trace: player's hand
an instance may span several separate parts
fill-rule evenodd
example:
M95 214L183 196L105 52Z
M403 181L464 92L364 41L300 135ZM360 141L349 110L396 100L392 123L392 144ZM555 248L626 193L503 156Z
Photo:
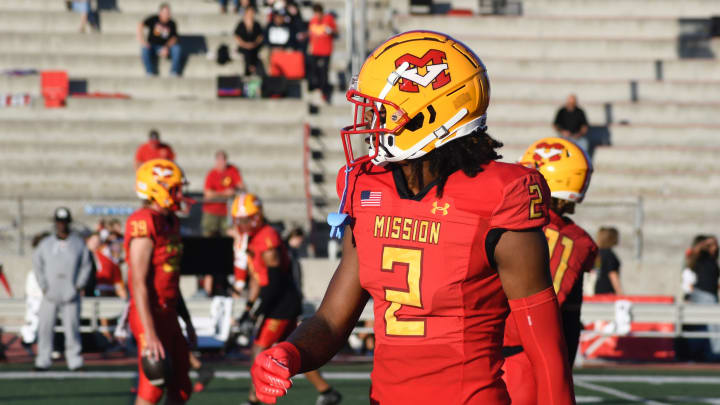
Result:
M293 345L287 342L282 343L262 352L257 356L251 369L251 376L258 400L264 403L275 404L278 397L284 396L292 385L291 377L298 372L300 361L299 353Z
M169 50L167 46L165 46L160 49L159 54L162 57L167 57L169 53Z
M153 334L146 334L145 351L149 353L151 358L155 360L160 359L165 359L165 354L164 349L157 335Z

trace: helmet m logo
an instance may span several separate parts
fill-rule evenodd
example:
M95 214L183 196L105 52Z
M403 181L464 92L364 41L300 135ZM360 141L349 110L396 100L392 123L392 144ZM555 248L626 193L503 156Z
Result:
M444 71L448 69L448 65L443 61L447 58L445 52L435 49L430 49L420 58L410 54L406 54L402 56L395 61L396 68L406 62L411 66L401 74L401 79L399 83L399 90L406 92L419 92L419 86L426 87L432 83L433 90L435 90L444 86L450 82L450 75ZM420 74L419 70L421 68L425 69L425 74Z
M157 165L153 167L152 171L154 176L156 180L159 179L165 179L170 177L173 175L173 171L172 167L168 166Z
M438 206L438 202L434 200L433 204L433 208L431 209L431 213L434 214L438 213L438 210L444 216L448 215L448 210L450 206L450 204L449 203L445 203L443 207Z
M543 161L556 161L560 159L562 154L564 150L564 146L559 143L548 144L548 143L544 142L537 144L533 156L533 158L538 166L542 166L545 162Z

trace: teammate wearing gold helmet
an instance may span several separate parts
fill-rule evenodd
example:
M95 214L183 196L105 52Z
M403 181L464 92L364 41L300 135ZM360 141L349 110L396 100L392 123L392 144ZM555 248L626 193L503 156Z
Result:
M452 37L431 31L413 31L397 35L379 46L366 60L346 97L356 107L352 124L341 131L347 164L338 174L339 211L328 218L334 237L343 235L343 256L316 315L302 323L288 340L258 355L252 372L259 398L271 404L289 388L291 375L316 368L328 361L345 343L368 300L373 299L376 344L370 398L372 404L510 404L510 400L501 376L503 327L508 314L517 321L540 387L536 404L574 404L571 372L568 366L557 301L548 269L547 242L541 230L548 222L549 191L543 177L536 170L497 161L500 144L486 133L486 117L490 88L485 65L468 47Z
M263 213L261 200L254 194L246 193L237 196L233 201L231 209L234 227L235 279L235 288L239 293L243 290L248 273L250 275L247 313L252 321L260 323L259 331L254 338L252 349L253 358L262 351L285 339L297 327L297 319L301 311L301 297L291 271L290 255L278 232L266 222ZM327 383L316 370L305 374L306 378L314 385L319 394L317 403L325 405L334 405L340 402L342 396ZM248 405L252 405L260 403L252 388L249 393Z
M129 322L138 346L138 360L139 378L136 405L157 404L165 392L167 404L181 404L189 400L192 390L189 374L189 347L196 343L196 334L190 317L179 289L180 263L182 252L178 219L175 213L180 209L183 202L182 189L186 182L182 171L172 160L154 159L144 163L137 169L135 190L139 198L143 200L143 207L133 213L126 222L125 248L129 266L129 281L130 297ZM163 376L146 375L143 365L143 356L153 360L147 363L157 363L158 359L168 359L171 366L166 368L171 374ZM178 315L184 320L189 341L186 341L178 322ZM157 381L165 381L163 386L155 385Z
M580 320L580 311L582 303L583 274L592 269L599 249L589 234L566 216L575 212L575 204L581 202L589 185L592 172L592 166L584 151L571 141L560 138L544 138L532 144L521 158L519 163L527 167L537 169L545 178L551 190L550 223L543 228L548 242L550 261L550 268L562 315L565 340L568 346L569 366L573 364L577 350L582 326ZM514 321L510 318L505 326L504 351L506 357L504 378L513 404L524 405L535 404L537 392L536 381L528 356L523 352L523 343Z

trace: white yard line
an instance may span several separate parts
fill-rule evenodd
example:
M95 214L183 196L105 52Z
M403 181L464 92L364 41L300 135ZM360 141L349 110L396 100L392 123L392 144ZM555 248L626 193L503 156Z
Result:
M673 383L682 384L715 384L720 385L720 377L698 376L666 376L644 375L588 375L578 374L573 376L575 381L598 382L619 382L657 384Z
M579 381L575 380L575 385L583 388L597 392L603 393L609 395L622 399L641 403L647 405L670 405L668 404L651 400L637 396L631 394L623 391L590 383L589 382Z

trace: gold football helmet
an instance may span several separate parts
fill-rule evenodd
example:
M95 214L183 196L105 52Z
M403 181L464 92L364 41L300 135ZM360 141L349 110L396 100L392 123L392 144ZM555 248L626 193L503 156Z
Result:
M252 232L258 229L263 222L262 217L262 202L255 194L249 193L243 193L243 194L236 196L231 207L231 213L234 225L242 232Z
M486 126L486 112L489 102L490 86L485 66L475 53L459 41L447 35L429 31L411 31L394 36L380 46L368 57L347 93L346 97L354 106L354 123L341 131L348 167L370 160L376 165L417 158L453 140L469 134L479 128L484 130ZM367 155L356 158L353 153L351 135L361 135L369 145Z
M149 201L154 201L161 207L172 211L176 211L180 209L180 205L183 199L182 188L187 182L182 171L179 166L170 160L162 159L153 159L142 164L138 169L136 173L136 194L141 199Z
M591 162L583 150L570 140L556 137L542 138L534 143L526 150L519 163L525 166L537 169L545 178L550 189L551 197L578 203L582 202L586 191L589 185L593 169Z

